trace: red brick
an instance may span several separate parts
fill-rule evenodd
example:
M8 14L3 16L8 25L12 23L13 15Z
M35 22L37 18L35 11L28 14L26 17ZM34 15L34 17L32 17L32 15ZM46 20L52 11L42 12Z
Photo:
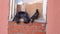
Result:
M14 28L14 26L10 26L7 28L12 28L10 29Z
M8 31L14 33L15 32L19 32L19 30L10 30Z
M45 27L41 27L40 30L45 30Z
M21 33L28 34L32 34L32 31L28 30L23 30L23 32Z
M33 32L33 34L46 34L46 32Z
M42 26L42 23L35 23L32 25L37 26Z

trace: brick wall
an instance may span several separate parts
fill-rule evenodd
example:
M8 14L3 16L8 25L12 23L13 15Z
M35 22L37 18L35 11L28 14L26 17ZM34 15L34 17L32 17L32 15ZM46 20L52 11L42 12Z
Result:
M35 23L31 24L33 23L25 24L23 23L17 24L14 22L9 22L8 25L9 25L8 28L8 34L46 34L45 28L45 24L41 23Z

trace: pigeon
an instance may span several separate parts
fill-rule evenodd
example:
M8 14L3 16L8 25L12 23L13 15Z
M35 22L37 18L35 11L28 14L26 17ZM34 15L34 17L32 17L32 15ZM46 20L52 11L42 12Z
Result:
M33 23L35 19L38 19L39 15L38 9L37 8L35 13L31 18L31 22Z
M20 19L23 18L24 22L25 24L26 22L26 24L30 22L30 19L28 14L27 13L27 12L26 12L21 11L17 12L13 20L14 22L15 20L18 25L21 21Z

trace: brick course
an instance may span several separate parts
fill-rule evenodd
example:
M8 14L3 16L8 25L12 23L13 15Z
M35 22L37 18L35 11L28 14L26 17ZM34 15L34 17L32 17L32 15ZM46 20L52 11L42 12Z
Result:
M22 24L24 23L20 24L16 24L15 22L9 22L8 25L9 23L8 30L8 34L45 34L46 33L45 30L45 24L41 23L37 23L29 24L31 23L27 24ZM44 26L43 27L43 25L44 25Z

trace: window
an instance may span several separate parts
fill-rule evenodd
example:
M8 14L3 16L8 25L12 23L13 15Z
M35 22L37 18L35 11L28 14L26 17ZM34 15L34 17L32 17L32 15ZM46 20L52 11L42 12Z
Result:
M28 12L29 16L33 15L36 8L40 10L39 11L41 17L40 18L35 20L35 22L46 22L46 16L47 4L47 0L10 0L10 8L9 17L9 21L12 21L18 10L19 12L20 10L25 11L26 10Z

